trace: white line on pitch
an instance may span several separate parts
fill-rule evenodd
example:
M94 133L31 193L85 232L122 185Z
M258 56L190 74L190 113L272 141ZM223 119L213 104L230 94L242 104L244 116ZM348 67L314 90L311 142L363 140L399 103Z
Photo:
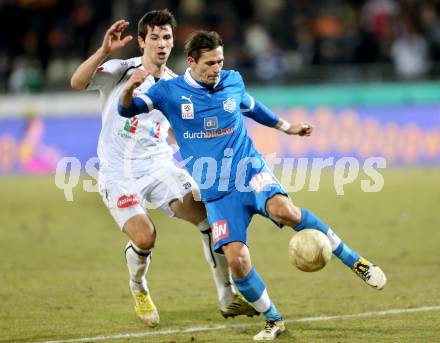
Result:
M199 332L213 331L234 328L241 328L254 326L258 323L248 323L244 324L240 324L220 325L208 327L192 327L185 329L176 329L153 331L134 333L118 334L103 336L97 336L85 338L77 338L60 340L40 341L37 343L67 343L86 342L106 340L115 340L127 338L134 338L150 336L177 334L181 334ZM359 313L342 315L309 317L285 320L286 323L305 322L322 321L338 319L345 319L365 317L370 317L391 315L409 313L436 311L440 311L440 306L429 306L424 307L401 309L395 309L380 311Z

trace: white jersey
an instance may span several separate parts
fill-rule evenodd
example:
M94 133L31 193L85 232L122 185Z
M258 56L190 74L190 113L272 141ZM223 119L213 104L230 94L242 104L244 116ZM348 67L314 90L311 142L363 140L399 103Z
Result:
M125 84L136 69L143 68L140 56L126 60L109 60L97 69L94 77L88 87L89 91L96 89L100 91L102 115L102 127L99 139L97 151L100 162L100 174L115 177L126 178L139 177L144 174L158 162L172 160L173 151L166 140L170 124L160 111L154 110L148 114L144 113L129 119L120 116L117 109L120 96ZM141 85L134 90L134 95L140 94L155 84L155 78L150 74ZM167 67L161 79L169 79L177 76Z

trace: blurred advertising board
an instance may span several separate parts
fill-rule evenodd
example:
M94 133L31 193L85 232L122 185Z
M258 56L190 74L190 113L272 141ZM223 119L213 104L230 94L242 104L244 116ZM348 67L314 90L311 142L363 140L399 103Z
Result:
M373 156L385 157L388 166L417 166L440 165L440 83L423 83L414 85L379 85L357 86L258 88L248 90L254 97L266 104L281 116L292 122L303 120L310 122L316 127L312 137L288 136L278 131L269 129L247 119L248 129L258 149L264 154L275 154L279 157L330 157L338 158L347 156L363 159ZM98 94L73 94L54 95L49 94L32 97L2 97L0 112L0 174L53 174L60 158L68 156L77 158L83 167L87 161L96 156L96 149L101 123Z

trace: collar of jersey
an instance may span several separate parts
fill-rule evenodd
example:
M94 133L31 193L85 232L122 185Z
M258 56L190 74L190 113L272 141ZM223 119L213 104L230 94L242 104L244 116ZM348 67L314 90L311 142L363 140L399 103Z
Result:
M206 86L193 78L191 74L191 69L189 68L187 68L184 75L184 79L187 84L195 88L197 88L201 89L206 88ZM213 88L215 88L219 83L220 82L221 76L220 76L217 81L214 85Z
M142 59L141 56L139 56L134 58L135 64L137 67L138 65L140 69L145 69L142 63ZM166 74L167 72L169 75L173 75L176 76L172 70L166 66L165 67L165 72L160 79L162 79ZM153 77L154 79L154 76L150 74L149 76Z

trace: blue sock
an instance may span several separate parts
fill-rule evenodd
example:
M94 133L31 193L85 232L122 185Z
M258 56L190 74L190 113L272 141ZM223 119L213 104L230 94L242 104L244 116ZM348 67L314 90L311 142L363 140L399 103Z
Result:
M350 249L345 243L341 241L337 248L333 250L333 254L339 258L342 262L350 268L352 269L357 261L360 259L360 255L356 252Z
M271 301L271 303L269 308L267 311L263 312L263 317L264 315L265 320L276 320L274 321L280 320L282 319L281 315L280 315L275 306Z
M353 268L355 263L360 259L360 255L356 252L352 250L318 217L308 210L303 208L301 210L301 222L296 226L294 228L295 231L300 231L306 228L316 229L327 235L332 245L333 253L336 256L346 265L351 268Z
M308 210L302 207L301 212L301 222L296 226L294 228L295 231L300 231L303 229L307 228L311 228L316 229L327 235L327 233L329 229L329 227L321 221L321 219Z
M280 320L281 316L276 309L269 297L264 282L254 268L252 268L248 275L243 278L232 278L237 288L243 296L258 312L263 313L266 320Z

